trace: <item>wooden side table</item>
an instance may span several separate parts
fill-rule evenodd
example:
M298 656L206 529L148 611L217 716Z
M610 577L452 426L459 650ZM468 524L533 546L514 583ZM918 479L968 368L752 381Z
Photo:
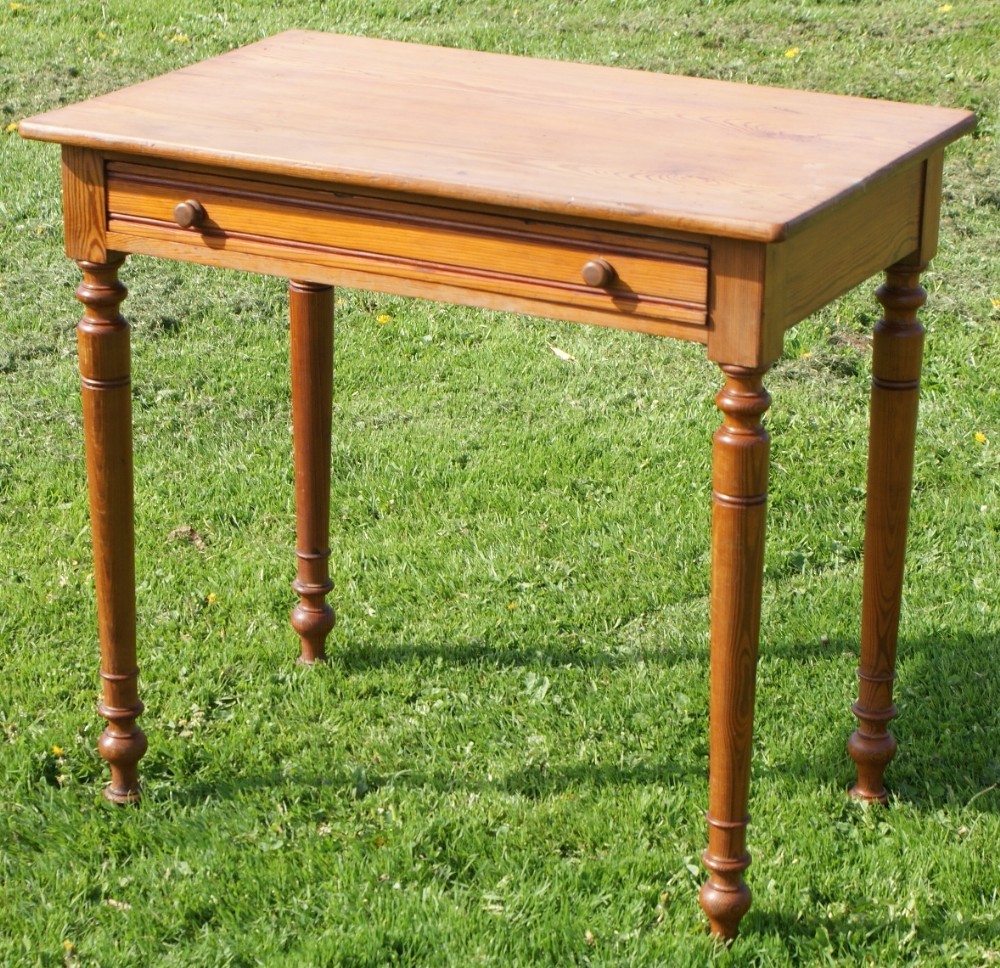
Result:
M103 684L101 752L112 768L108 798L125 803L139 798L137 764L146 748L137 689L129 329L118 308L126 293L116 274L127 253L139 253L289 277L299 603L291 614L305 663L320 660L335 617L327 601L333 311L333 283L605 325L703 343L725 376L716 400L723 421L714 438L711 614L709 835L701 902L715 933L731 939L750 904L745 843L768 476L768 435L760 420L771 402L762 377L781 352L784 330L848 289L886 268L874 341L859 698L852 708L860 723L847 745L858 767L857 798L886 800L882 774L897 745L889 730L923 334L916 313L926 297L918 278L936 249L944 147L975 125L968 112L294 31L126 89L21 122L22 136L62 144L66 248L84 272L77 296L86 309L78 328Z

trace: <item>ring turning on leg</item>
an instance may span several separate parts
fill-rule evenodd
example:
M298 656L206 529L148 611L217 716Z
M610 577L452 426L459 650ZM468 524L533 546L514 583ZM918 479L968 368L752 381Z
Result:
M143 712L137 689L131 402L129 326L118 310L127 293L116 274L125 256L109 256L107 264L79 261L84 277L75 294L86 310L77 327L98 620L103 698L98 711L109 722L98 743L100 753L110 765L111 779L104 796L117 803L135 802L140 798L137 765L147 748L146 738L135 719Z
M702 889L700 899L713 933L727 940L736 937L740 920L750 907L751 894L741 875L751 861L745 844L756 670L758 647L768 475L769 437L760 420L771 400L761 381L766 370L721 365L727 382L715 399L724 419L714 438L710 674L710 723L708 845L702 861L711 874Z
M896 742L887 725L896 714L893 693L906 538L910 498L924 330L916 317L927 296L918 279L924 266L900 264L888 269L886 283L876 293L885 313L874 329L864 561L859 698L851 707L860 724L848 741L848 750L857 765L858 779L849 792L856 798L884 803L888 800L882 774L896 752Z
M331 460L332 378L334 335L333 312L333 287L326 285L293 281L289 285L290 340L294 466L296 505L296 540L297 576L291 587L301 599L291 613L291 623L301 640L300 663L311 664L325 659L325 640L335 624L334 611L324 598L334 588L328 573L329 547L329 505Z

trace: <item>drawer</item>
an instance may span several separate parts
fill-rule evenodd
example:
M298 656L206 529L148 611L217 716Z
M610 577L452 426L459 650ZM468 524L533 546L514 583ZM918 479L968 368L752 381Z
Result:
M141 240L216 253L203 261L272 272L287 266L289 275L310 278L309 266L319 270L317 279L425 296L481 292L478 304L658 332L656 321L704 328L707 314L708 251L694 242L534 218L501 211L451 207L433 200L359 193L356 188L268 182L204 171L184 171L128 161L108 161L106 167L109 246L127 251L156 251ZM226 253L277 261L277 267L254 265Z

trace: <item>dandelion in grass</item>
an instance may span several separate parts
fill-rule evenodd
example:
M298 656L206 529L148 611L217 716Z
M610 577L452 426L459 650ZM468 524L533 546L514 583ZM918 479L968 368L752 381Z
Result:
M980 431L976 431L973 436L975 441L980 444L987 444L988 438L986 434Z
M942 13L947 13L953 10L953 5L948 3L944 3L938 7L938 11Z
M61 747L56 745L52 745L51 750L52 754L57 757L63 757L65 750Z
M377 321L379 325L385 325L392 320L392 315L384 313L377 316Z
M791 47L786 50L784 55L786 59L794 59L800 56L800 48L796 47Z

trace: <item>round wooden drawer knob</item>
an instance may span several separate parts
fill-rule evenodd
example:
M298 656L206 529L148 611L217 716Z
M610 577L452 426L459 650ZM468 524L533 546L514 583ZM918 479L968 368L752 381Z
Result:
M615 269L606 259L598 258L586 262L582 269L582 276L584 281L588 286L597 287L607 287L613 283L616 277Z
M177 225L183 228L189 228L198 226L206 219L206 213L202 205L196 200L189 199L178 204L174 209L173 216Z

